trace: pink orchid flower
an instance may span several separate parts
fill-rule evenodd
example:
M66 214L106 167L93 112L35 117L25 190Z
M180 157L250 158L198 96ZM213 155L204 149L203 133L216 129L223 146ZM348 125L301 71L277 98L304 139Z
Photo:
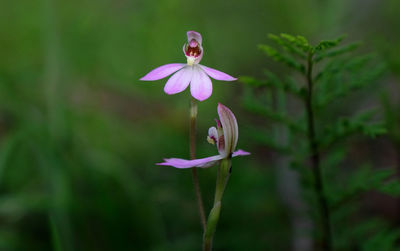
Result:
M177 63L169 64L161 66L153 70L139 80L152 81L164 78L174 73L168 80L164 88L165 93L170 95L182 92L190 85L190 89L192 96L198 100L202 101L210 97L212 93L212 83L210 77L217 80L230 81L238 80L237 79L225 73L199 64L203 56L202 37L200 33L193 31L188 31L187 33L188 43L183 45L183 51L187 59L187 64Z
M234 157L242 155L248 155L251 153L241 150L234 151L236 147L238 139L238 125L235 117L231 110L222 104L218 104L218 108L219 120L217 118L217 127L213 127L209 128L209 134L207 138L208 142L216 145L219 153L219 155L209 157L200 159L188 160L183 159L175 158L164 159L164 163L158 163L158 165L172 166L178 168L186 168L199 167L204 168L213 166L217 162L223 159Z

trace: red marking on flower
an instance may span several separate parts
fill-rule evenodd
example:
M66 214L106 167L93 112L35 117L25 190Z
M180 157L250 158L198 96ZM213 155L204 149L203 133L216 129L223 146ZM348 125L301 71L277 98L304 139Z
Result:
M192 39L186 47L185 53L187 56L196 57L200 56L201 54L201 50L199 44L196 40Z

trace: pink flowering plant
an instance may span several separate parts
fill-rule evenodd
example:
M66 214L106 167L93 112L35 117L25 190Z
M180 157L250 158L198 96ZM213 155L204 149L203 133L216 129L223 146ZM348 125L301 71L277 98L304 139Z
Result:
M200 217L204 232L203 245L203 250L211 250L213 237L219 218L221 207L221 202L224 191L230 175L231 167L231 158L242 155L248 155L251 153L241 150L235 151L238 139L238 126L237 121L232 111L222 104L218 104L218 113L217 126L209 129L207 139L209 143L216 145L219 154L214 156L204 158L196 159L195 153L197 109L197 101L203 101L209 98L212 93L212 83L210 77L217 80L230 81L236 80L236 78L217 70L199 64L204 54L204 50L202 46L202 37L199 32L191 31L187 31L187 38L188 42L183 46L183 51L187 59L187 64L177 63L169 64L161 66L153 70L139 80L148 81L158 80L173 74L168 80L164 88L165 93L170 95L182 92L190 85L190 90L192 97L190 109L190 160L175 158L163 159L165 161L156 165L170 166L182 169L191 168ZM219 164L217 176L214 204L207 220L206 220L199 183L197 175L197 168L204 168L213 166Z

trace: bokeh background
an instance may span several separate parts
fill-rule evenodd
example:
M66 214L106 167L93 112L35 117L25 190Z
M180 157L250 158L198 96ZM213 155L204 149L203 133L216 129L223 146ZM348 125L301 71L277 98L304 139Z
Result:
M164 80L140 83L139 78L155 67L168 63L185 62L182 48L188 30L201 31L205 53L201 63L236 76L249 75L262 78L264 69L276 65L256 48L258 44L267 42L267 33L287 33L304 36L314 43L347 33L346 42L364 41L360 51L375 52L388 67L377 88L361 97L366 102L379 103L379 93L388 92L392 103L398 103L400 76L400 2L396 0L255 0L248 1L135 0L20 0L0 2L0 250L199 250L202 236L192 184L190 171L156 166L164 157L189 157L189 91L170 96L163 93ZM242 106L243 83L237 82L214 82L213 96L199 105L197 156L201 157L217 153L206 141L207 130L217 116L216 108L218 101L231 108L237 116L240 132L239 147L252 152L252 156L234 159L233 172L225 195L222 216L217 230L215 250L291 250L293 246L291 215L281 183L286 181L279 175L279 154L256 142L247 132L254 118ZM393 132L374 140L359 140L364 148L356 153L360 162L370 158L375 165L396 167L400 154L400 143ZM365 208L366 212L395 222L398 213L394 199L373 193L373 200ZM213 197L216 169L210 168L199 172L206 210L210 209Z

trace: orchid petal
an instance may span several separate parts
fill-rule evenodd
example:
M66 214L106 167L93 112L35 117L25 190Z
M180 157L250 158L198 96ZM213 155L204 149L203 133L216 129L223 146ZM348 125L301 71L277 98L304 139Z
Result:
M238 138L238 127L236 119L234 115L230 109L223 105L219 103L217 108L223 131L225 144L225 154L227 155L233 152L236 147Z
M188 31L187 34L188 42L189 42L193 39L195 39L201 46L202 42L202 38L201 34L195 31Z
M175 94L181 92L186 89L192 79L193 74L193 70L192 67L184 67L184 68L175 73L174 75L169 78L164 88L165 93L170 94L168 95Z
M200 101L202 101L210 97L212 93L212 84L211 80L207 75L201 68L196 65L196 66L193 67L193 77L191 83L191 92L192 96Z
M217 80L228 81L234 81L238 79L236 78L235 78L225 73L209 67L203 66L205 65L200 65L201 68L212 78Z
M157 163L157 165L171 166L177 168L182 168L180 169L196 167L205 168L213 166L217 161L222 159L222 156L218 155L215 156L213 156L205 158L200 159L188 160L183 159L175 158L164 159L164 163Z
M233 152L232 157L241 156L249 155L252 153L248 152L244 151L245 150L238 149L237 151Z
M216 128L214 127L210 127L208 131L208 136L216 142L218 141L218 133Z
M212 144L216 144L218 147L218 133L216 128L214 127L210 127L208 131L208 134L207 141Z
M164 78L179 70L185 66L185 64L177 63L172 63L174 64L169 64L158 67L151 71L139 80L147 81L149 81L158 80Z

